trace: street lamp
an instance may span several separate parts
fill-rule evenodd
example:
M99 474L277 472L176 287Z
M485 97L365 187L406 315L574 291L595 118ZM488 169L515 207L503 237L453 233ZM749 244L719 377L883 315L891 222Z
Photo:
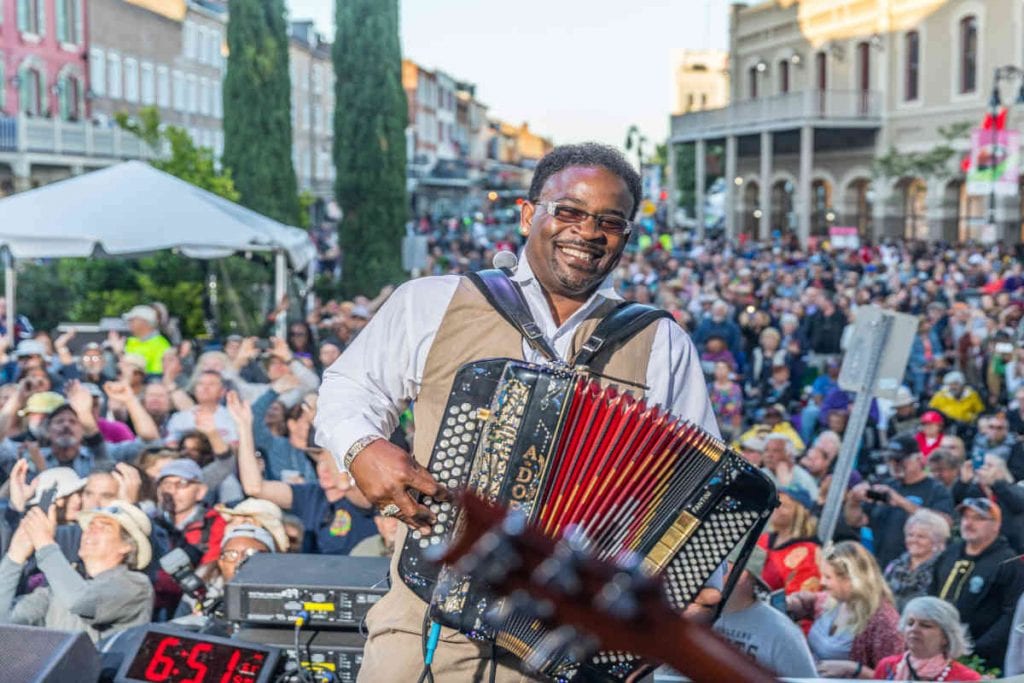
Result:
M996 181L995 170L997 158L996 154L998 135L996 122L1001 104L1000 86L1001 82L1019 80L1019 87L1015 104L1024 104L1024 69L1011 65L1005 65L995 68L994 73L993 84L989 102L991 130L990 143L991 177L988 212L988 222L992 235L996 237Z

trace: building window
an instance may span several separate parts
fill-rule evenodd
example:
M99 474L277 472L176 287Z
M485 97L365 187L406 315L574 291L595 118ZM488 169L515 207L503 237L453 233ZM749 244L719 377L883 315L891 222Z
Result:
M186 111L189 113L197 113L198 109L198 90L197 79L194 74L188 74L186 77L186 90L187 94L186 99Z
M182 71L175 69L172 73L172 89L173 107L175 111L182 112L186 111L186 88L184 75Z
M779 62L779 92L784 95L790 91L790 69L789 71L790 64L789 60L783 60Z
M156 95L157 105L162 108L166 108L170 106L171 97L170 90L170 74L167 66L157 66L156 73Z
M19 94L20 104L20 111L29 116L39 116L45 113L45 80L40 69L32 66L25 66L21 68L20 79L20 90Z
M156 99L155 76L154 65L149 62L143 62L140 66L141 90L141 102L145 105L151 105L155 103Z
M959 82L960 94L975 93L977 86L977 58L978 36L977 18L972 14L961 19L959 23L959 48L960 54L959 63L960 75Z
M6 82L5 59L3 53L0 53L0 113L5 113L6 99ZM2 10L2 3L0 3L0 10Z
M823 51L816 53L815 58L816 86L819 91L825 91L827 88L828 75L827 64L827 53Z
M694 108L695 98L694 93L689 93L687 96L687 100L686 111L690 111Z
M199 113L203 115L210 115L210 86L209 79L205 77L201 77L199 80Z
M106 88L106 63L104 51L98 48L91 48L89 52L90 84L92 93L98 96L105 96Z
M749 98L755 100L758 96L758 72L756 66L752 66L748 70Z
M919 93L920 42L920 37L918 31L910 31L904 35L904 101L914 101L918 99Z
M219 80L212 82L212 113L214 117L221 118L223 114L222 101L222 84Z
M110 98L118 99L122 97L123 90L122 67L121 57L117 54L112 52L107 57L108 76L107 80L108 94Z
M17 25L20 32L39 36L43 36L45 32L45 0L17 0Z
M139 96L138 61L133 58L124 58L124 99L130 102L138 102Z
M63 120L70 121L78 121L81 117L82 92L81 83L78 77L72 74L64 74L58 82L58 88L60 111L60 115Z
M81 6L80 0L55 0L55 24L57 40L65 44L80 44L82 40L82 29Z
M195 24L189 20L184 23L183 36L183 48L184 54L187 59L195 59L197 48L197 28Z

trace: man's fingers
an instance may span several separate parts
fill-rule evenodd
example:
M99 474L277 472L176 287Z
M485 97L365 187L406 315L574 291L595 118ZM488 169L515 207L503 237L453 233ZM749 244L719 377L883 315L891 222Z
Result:
M429 533L430 528L434 521L434 517L426 507L415 502L408 492L402 491L393 496L392 502L399 507L400 513L396 516L411 528L419 530L425 533Z
M447 489L435 480L426 469L422 467L417 463L413 463L408 474L408 486L438 500L448 500L449 496Z

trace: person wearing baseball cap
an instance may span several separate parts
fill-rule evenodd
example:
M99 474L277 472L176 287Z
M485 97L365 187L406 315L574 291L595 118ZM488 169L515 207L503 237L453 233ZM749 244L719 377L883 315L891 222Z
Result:
M106 507L81 513L78 518L82 533L79 555L86 577L81 576L64 557L54 539L55 512L45 513L38 506L29 510L11 540L7 554L0 562L0 623L25 624L66 631L85 632L94 642L135 625L147 624L151 618L153 591L148 578L141 570L151 561L151 548L148 538L151 529L148 517L141 510L125 501L117 500ZM15 592L25 563L34 556L48 582L14 603Z
M935 450L940 446L943 435L943 429L945 421L942 415L938 411L932 410L928 410L923 413L920 418L920 429L916 432L914 437L923 456L926 458Z
M950 491L939 481L931 477L925 466L926 462L915 438L907 433L889 441L886 457L890 476L882 483L863 482L850 489L845 514L847 522L854 527L870 526L875 540L875 553L880 567L884 567L897 558L906 550L903 529L908 517L920 508L926 508L953 518L953 500Z
M157 476L157 501L160 512L157 523L169 530L165 541L161 544L160 555L177 548L185 549L196 567L215 562L219 557L226 524L219 513L205 504L204 499L208 491L200 466L190 458L182 457L165 463ZM180 587L162 570L157 573L156 586L156 609L174 614L182 595Z
M968 627L975 646L975 651L990 667L1001 666L1005 658L1014 608L1018 598L1024 590L1024 565L1000 531L1003 514L999 505L988 498L970 497L963 500L957 509L960 515L960 539L949 545L937 560L929 593L955 605Z
M161 374L163 370L162 361L164 352L172 347L170 343L159 331L159 327L157 311L152 306L138 305L128 311L123 317L128 324L130 335L125 343L124 353L142 356L146 362L145 370L148 375Z
M803 634L798 626L782 612L774 608L758 597L759 593L767 593L767 587L761 579L767 556L763 548L755 546L743 565L738 564L740 544L729 556L730 573L741 571L720 616L713 626L714 630L775 673L796 678L813 678L817 676L815 663Z

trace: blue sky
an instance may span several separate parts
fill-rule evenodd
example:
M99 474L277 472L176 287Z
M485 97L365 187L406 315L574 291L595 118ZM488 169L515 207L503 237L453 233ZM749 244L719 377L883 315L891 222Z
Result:
M662 141L667 134L669 113L672 105L671 53L674 48L727 47L728 0L521 0L500 3L493 0L402 0L401 30L404 55L430 68L442 69L458 79L477 83L477 97L490 107L489 114L516 123L528 120L533 131L552 136L558 143L593 139L622 147L628 126L638 124L649 139ZM333 0L287 0L292 19L313 18L324 34L333 35Z

